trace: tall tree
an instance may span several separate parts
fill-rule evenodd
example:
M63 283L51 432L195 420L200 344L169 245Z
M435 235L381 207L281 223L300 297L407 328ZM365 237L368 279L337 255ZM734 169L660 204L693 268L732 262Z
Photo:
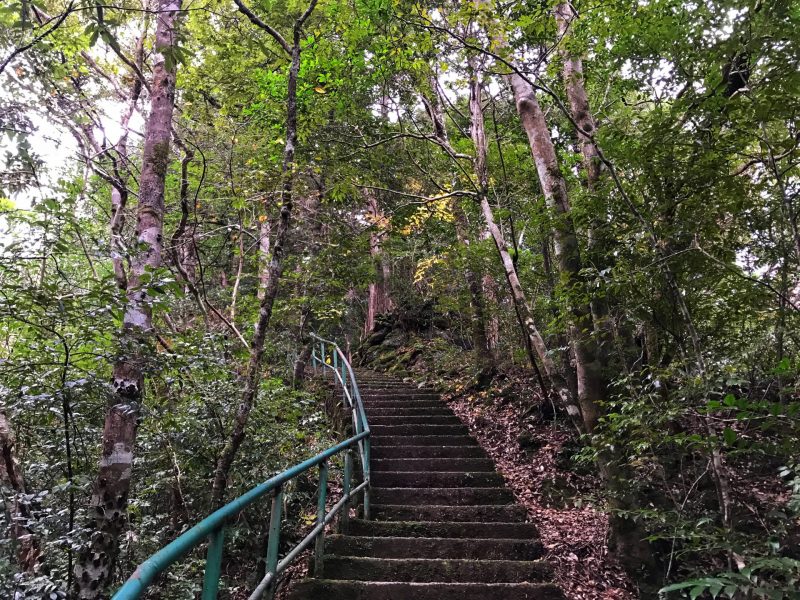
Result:
M235 416L232 431L217 461L212 488L212 502L216 507L223 502L230 469L245 437L248 420L257 396L267 333L284 266L285 254L289 235L293 205L293 194L295 179L295 155L297 143L298 112L297 101L297 88L301 57L301 43L304 25L315 9L318 0L312 0L304 12L294 21L291 46L278 31L263 21L240 0L235 0L240 11L254 24L269 34L289 57L286 109L286 138L283 155L282 168L281 209L273 243L268 278L259 306L258 316L252 341L242 394Z
M470 296L472 344L479 382L486 382L492 375L495 369L495 353L490 345L486 312L486 302L483 283L485 279L480 274L481 269L472 243L468 218L463 206L463 197L454 196L451 203L454 219L454 226L457 239L464 249L466 256L464 275ZM422 102L432 122L434 139L442 146L451 161L457 161L465 157L454 150L450 142L445 119L440 85L437 76L433 75L429 79L430 91L422 94ZM452 179L455 184L459 168L455 167Z
M493 239L504 270L518 320L523 333L527 353L532 367L537 374L544 394L547 389L540 374L537 358L542 364L555 393L573 421L581 429L583 425L580 419L580 409L572 396L566 379L556 364L548 350L547 345L537 326L506 241L494 217L494 211L489 201L488 192L487 146L482 101L482 89L481 74L473 59L470 64L470 91L469 102L471 125L471 134L475 151L474 165L475 175L478 182L478 199L485 224Z
M374 281L369 283L368 290L367 312L365 322L365 333L369 333L374 329L376 317L391 311L393 305L389 291L391 271L389 263L383 252L383 239L386 235L386 219L380 208L380 204L376 192L371 189L364 189L363 194L367 207L367 214L372 226L370 231L369 250L374 266Z
M121 355L114 365L112 379L112 393L107 410L102 437L101 458L88 509L88 542L82 549L75 567L75 584L77 596L82 599L102 598L112 578L119 547L120 536L127 526L127 504L130 490L139 414L144 397L145 371L153 335L152 309L148 297L148 275L162 265L165 181L170 154L170 145L175 97L177 29L181 0L160 0L154 42L154 57L149 116L147 120L139 186L136 232L137 248L132 258L126 291L127 302L121 335Z

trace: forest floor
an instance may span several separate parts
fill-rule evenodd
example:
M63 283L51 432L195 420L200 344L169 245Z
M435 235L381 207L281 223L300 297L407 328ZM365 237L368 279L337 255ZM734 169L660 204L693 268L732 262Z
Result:
M505 376L499 386L479 392L457 384L444 398L495 462L519 503L525 506L531 519L537 526L547 553L546 558L553 568L555 583L561 586L569 600L629 600L638 597L633 584L607 550L608 517L586 500L599 485L595 477L574 468L575 462L572 453L575 435L568 430L566 422L549 421L530 411L531 405L541 402L538 392L530 387L530 378L517 373Z

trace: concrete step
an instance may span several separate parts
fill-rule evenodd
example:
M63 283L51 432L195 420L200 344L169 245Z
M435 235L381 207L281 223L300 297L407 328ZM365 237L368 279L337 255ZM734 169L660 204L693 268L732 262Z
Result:
M454 558L480 560L533 560L540 557L543 552L542 544L535 540L456 538L381 537L350 536L335 534L325 538L325 553L341 556L357 556L378 558Z
M386 458L372 460L372 471L376 473L386 471L414 472L418 471L429 472L495 472L495 465L489 458Z
M367 410L374 408L446 408L446 405L442 401L438 400L372 400L364 399L363 404Z
M493 584L471 583L418 583L396 582L370 582L327 580L323 579L317 580L308 579L300 582L295 586L289 600L476 600L564 600L564 595L555 585L543 583L497 583Z
M420 436L443 435L468 435L469 431L465 425L461 424L418 424L396 425L387 425L377 424L370 422L370 428L375 436Z
M376 520L393 521L426 521L504 523L526 521L527 517L525 509L518 505L480 505L464 506L442 505L413 505L372 503L371 508L371 517Z
M388 408L390 407L379 408L371 406L366 409L370 419L383 416L390 417L402 417L419 416L423 417L432 416L454 416L453 410L441 404L437 406L416 408L401 407L397 408Z
M370 426L381 425L390 425L394 426L401 425L456 425L463 426L462 421L452 413L443 415L375 415L370 412L368 415Z
M411 445L395 446L387 444L381 445L379 441L377 444L373 443L371 447L371 457L378 460L383 459L426 459L439 458L443 459L462 458L470 458L487 459L487 453L478 445L460 445L456 446L436 445Z
M362 393L378 394L385 393L430 393L434 390L428 390L404 384L376 384L357 382L359 389Z
M432 582L461 583L478 582L487 583L510 582L538 582L546 578L552 572L544 561L512 561L508 560L482 561L459 559L388 559L384 558L325 556L324 561L323 577L344 580L400 582Z
M504 486L503 478L498 472L445 472L415 471L407 472L379 470L372 466L372 485L379 488L385 487L392 488L495 488Z
M425 388L419 388L412 386L393 386L382 388L377 386L369 385L366 386L359 384L359 390L363 393L361 394L368 393L371 395L386 394L407 394L430 395L439 396L440 392L436 390Z
M539 535L537 528L533 523L521 522L500 523L488 522L452 522L438 521L432 522L410 521L383 521L355 519L351 519L347 534L355 536L382 537L428 537L473 538L538 539Z
M376 446L399 446L403 447L412 446L477 446L478 444L475 439L467 435L403 435L399 436L377 434L372 436L372 443Z
M363 400L392 400L400 402L412 401L431 400L442 402L440 395L435 393L423 393L403 391L399 391L395 393L388 393L384 391L377 392L373 392L361 390L361 396Z
M479 505L506 505L514 502L513 495L510 490L504 487L486 487L482 488L462 487L417 488L397 487L390 488L380 487L372 487L371 500L378 504L392 503L410 505L429 505L452 506Z

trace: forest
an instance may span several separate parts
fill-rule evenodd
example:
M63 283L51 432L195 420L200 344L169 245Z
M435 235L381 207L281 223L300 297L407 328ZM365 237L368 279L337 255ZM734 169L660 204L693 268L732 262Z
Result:
M460 0L2 0L0 19L0 598L110 599L149 557L246 492L354 435L352 449L298 475L246 508L238 508L134 597L153 599L256 599L271 572L266 598L384 600L800 599L800 4L795 0ZM309 534L317 540L277 576L275 564ZM335 522L323 521L327 500L338 511Z

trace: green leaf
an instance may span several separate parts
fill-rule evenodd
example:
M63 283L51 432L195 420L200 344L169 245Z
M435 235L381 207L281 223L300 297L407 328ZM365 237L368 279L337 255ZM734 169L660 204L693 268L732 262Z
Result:
M723 436L725 441L727 445L733 445L737 439L737 435L735 431L728 427L726 427L723 432Z
M691 600L694 600L700 596L706 589L706 584L701 583L690 590L690 596Z

